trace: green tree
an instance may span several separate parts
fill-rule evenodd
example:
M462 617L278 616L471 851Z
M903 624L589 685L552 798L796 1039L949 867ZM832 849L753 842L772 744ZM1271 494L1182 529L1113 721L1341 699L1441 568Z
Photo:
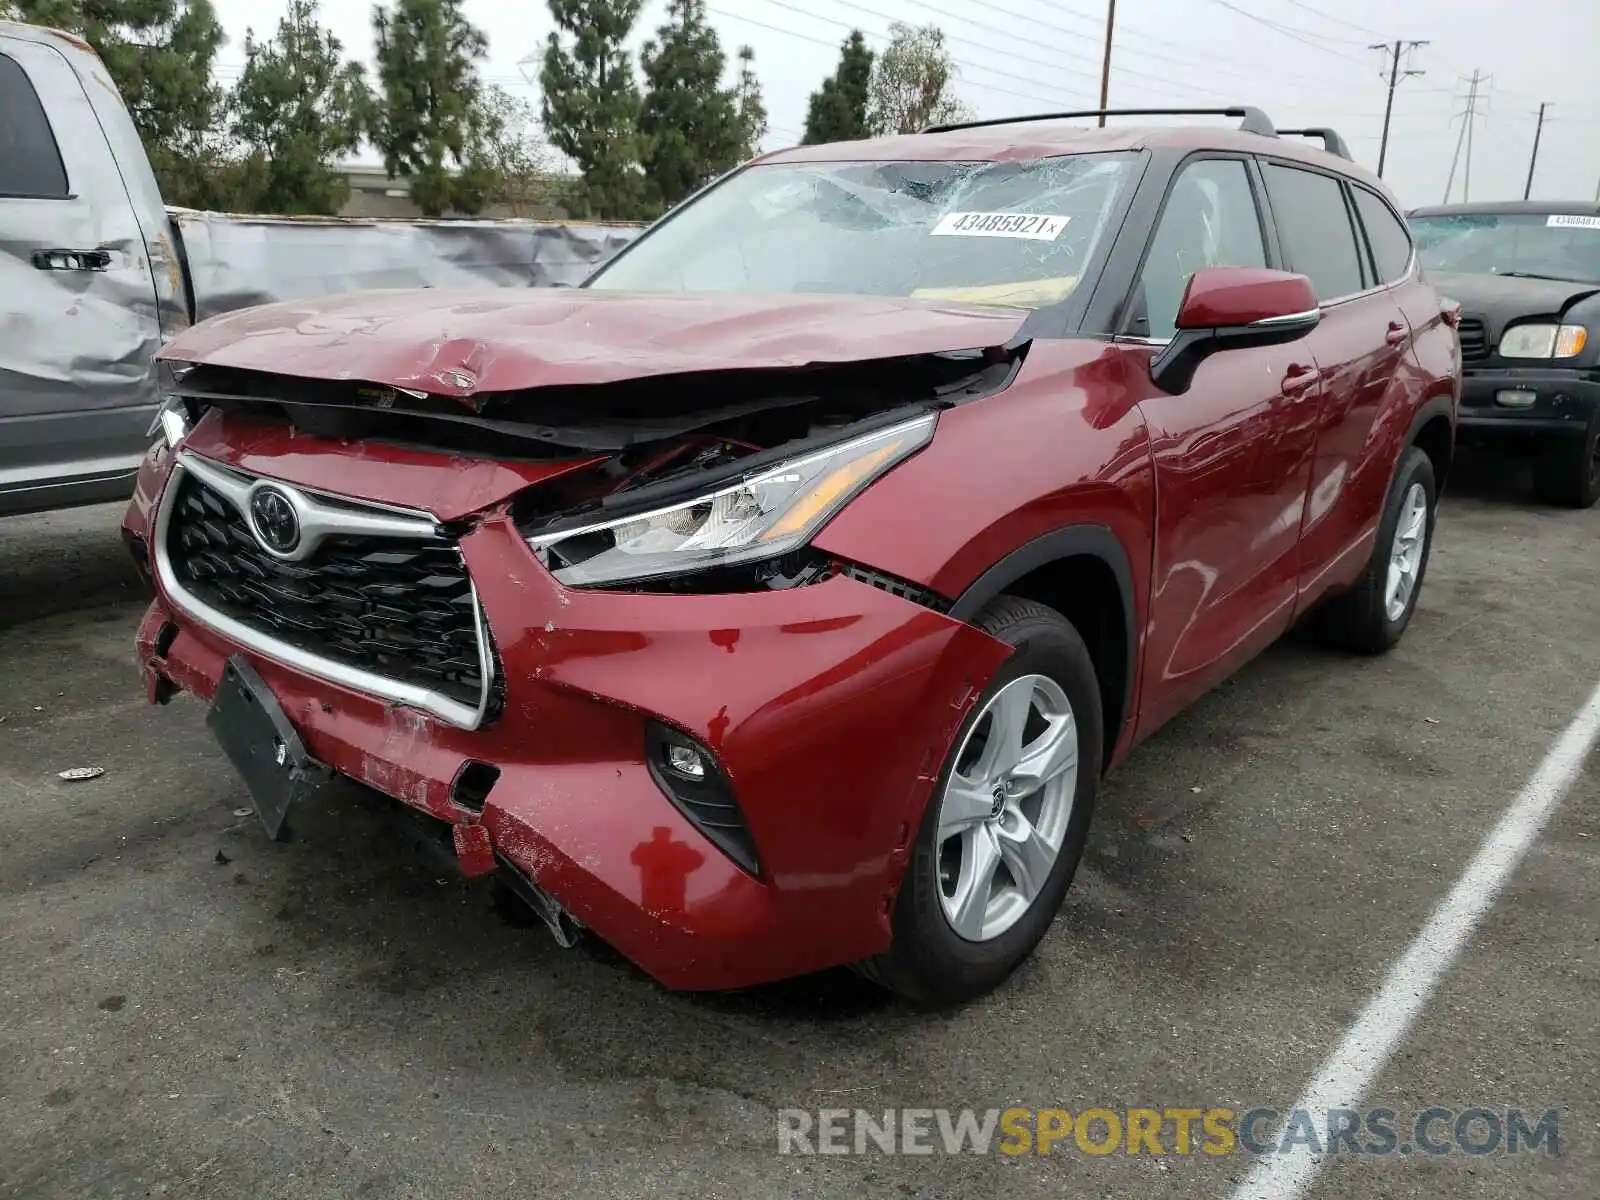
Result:
M348 195L348 183L332 168L336 159L357 149L372 112L372 99L359 64L343 60L341 42L318 22L316 0L292 0L274 38L260 43L248 32L245 43L246 64L232 96L232 133L252 162L245 184L259 189L250 198L250 208L288 214L330 214L337 211Z
M867 118L870 85L873 72L874 56L860 31L853 31L842 45L840 62L835 74L824 81L819 90L811 94L803 139L805 145L864 138L871 133Z
M372 141L382 153L390 178L410 177L412 198L425 215L436 217L450 211L475 214L484 204L483 178L471 167L481 162L484 128L482 91L476 64L487 54L487 37L463 16L460 0L396 0L392 9L374 7L373 16L380 95L372 122Z
M665 208L675 205L710 178L729 170L741 160L742 138L736 94L721 83L727 62L716 32L706 19L704 0L669 0L666 21L657 31L657 40L645 43L641 56L642 69L648 86L640 109L639 128L644 137L643 167L655 201Z
M240 164L228 143L225 126L225 92L212 79L215 57L226 39L210 0L11 0L20 19L61 29L80 35L98 52L131 113L168 204L194 207L235 207Z
M746 44L739 49L740 70L734 91L739 135L739 160L748 160L760 152L761 144L768 128L768 114L764 102L762 88L753 66L754 50Z
M586 216L628 220L641 215L644 189L640 166L643 148L639 125L641 101L626 43L642 7L642 0L548 0L557 28L548 37L540 78L542 90L541 119L550 143L576 163L583 179L582 198Z
M874 134L915 133L931 123L962 120L972 112L953 93L956 69L941 29L933 25L914 27L901 22L890 23L891 41L874 63L869 92L868 123Z

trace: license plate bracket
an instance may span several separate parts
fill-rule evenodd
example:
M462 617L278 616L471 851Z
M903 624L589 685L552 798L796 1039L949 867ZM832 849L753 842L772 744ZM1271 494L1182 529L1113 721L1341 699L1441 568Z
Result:
M314 792L326 776L326 769L311 756L270 688L244 657L235 654L227 662L206 717L207 726L246 784L263 827L272 840L283 840L288 809Z

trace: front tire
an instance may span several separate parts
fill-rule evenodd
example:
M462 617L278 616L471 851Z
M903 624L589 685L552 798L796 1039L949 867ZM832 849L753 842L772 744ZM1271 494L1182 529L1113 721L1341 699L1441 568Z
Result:
M935 1007L968 1001L996 988L1033 952L1059 909L1082 855L1099 780L1103 749L1103 721L1098 684L1090 654L1073 626L1057 612L1033 601L1003 595L985 609L974 624L1014 647L959 730L926 809L896 901L891 949L858 967L863 974L919 1005Z
M1388 651L1400 640L1415 610L1432 546L1437 504L1437 489L1431 460L1418 448L1410 445L1403 453L1386 501L1367 569L1353 589L1332 599L1318 616L1317 628L1325 642L1362 653L1376 654Z

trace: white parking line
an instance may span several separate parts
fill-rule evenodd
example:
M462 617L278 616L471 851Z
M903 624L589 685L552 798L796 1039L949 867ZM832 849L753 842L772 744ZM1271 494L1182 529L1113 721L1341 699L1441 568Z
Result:
M1450 967L1579 774L1600 733L1600 690L1598 686L1547 752L1542 763L1483 843L1447 897L1440 903L1315 1078L1294 1108L1308 1111L1317 1127L1325 1127L1329 1108L1355 1108L1403 1038L1445 971ZM1323 1157L1294 1147L1290 1152L1259 1157L1233 1194L1233 1200L1296 1200L1320 1169Z

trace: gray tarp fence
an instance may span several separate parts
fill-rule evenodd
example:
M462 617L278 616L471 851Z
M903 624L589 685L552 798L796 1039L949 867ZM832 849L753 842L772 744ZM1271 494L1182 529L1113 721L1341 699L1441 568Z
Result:
M576 284L640 232L636 226L536 222L528 220L393 220L271 217L169 209L187 252L197 320L252 305L355 290L428 287L526 287Z

